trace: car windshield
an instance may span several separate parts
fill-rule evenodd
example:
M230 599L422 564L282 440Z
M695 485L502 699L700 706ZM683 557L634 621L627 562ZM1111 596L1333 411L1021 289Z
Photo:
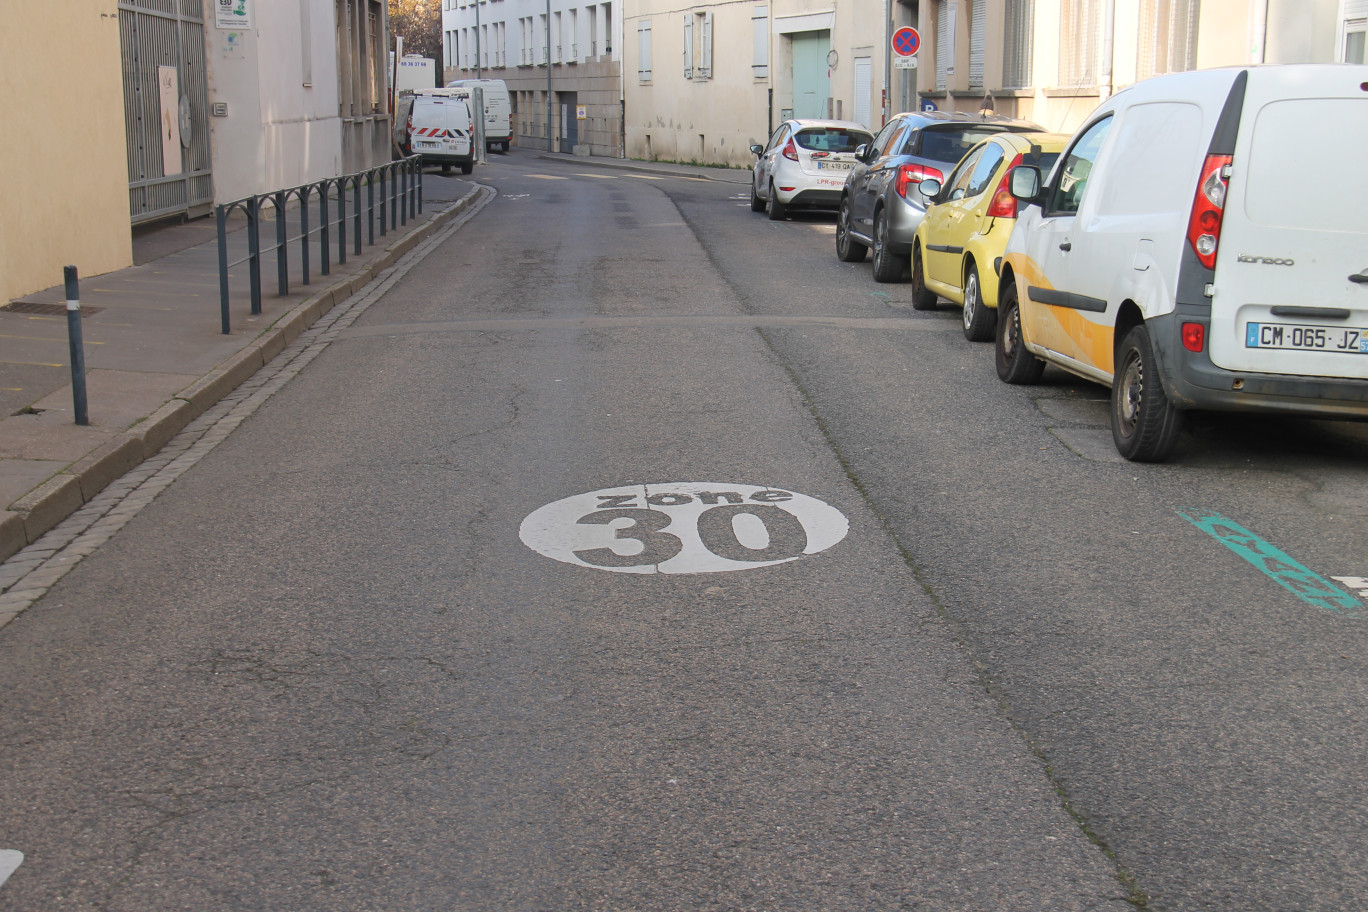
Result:
M872 139L872 135L866 132L837 128L816 128L801 130L796 136L796 143L805 150L835 153L853 153L858 146L869 143Z
M914 153L920 157L948 164L953 164L959 161L969 149L987 136L1002 131L997 126L988 128L947 130L922 130L918 147Z

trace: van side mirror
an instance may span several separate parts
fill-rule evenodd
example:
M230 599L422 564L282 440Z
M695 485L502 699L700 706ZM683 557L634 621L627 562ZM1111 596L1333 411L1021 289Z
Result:
M1027 203L1035 203L1040 194L1042 181L1040 171L1037 167L1028 165L1019 165L1010 170L1008 177L1009 191L1013 197Z
M918 186L920 193L930 201L935 202L937 196L942 189L942 185L940 181L934 178L926 178L921 181Z
M748 147L750 151L757 156L763 155L764 148L759 144L752 144Z

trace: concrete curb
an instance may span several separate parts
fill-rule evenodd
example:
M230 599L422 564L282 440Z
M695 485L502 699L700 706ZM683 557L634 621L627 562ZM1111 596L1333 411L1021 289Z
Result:
M102 491L107 485L155 454L192 421L242 384L337 304L351 297L423 240L470 207L481 191L474 185L464 197L407 232L362 269L298 303L262 332L252 343L185 388L156 411L58 473L11 505L10 511L0 511L0 562L31 544Z

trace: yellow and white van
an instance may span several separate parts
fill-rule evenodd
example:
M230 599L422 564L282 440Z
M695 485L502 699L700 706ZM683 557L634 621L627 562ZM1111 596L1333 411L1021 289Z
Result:
M1368 65L1247 66L1157 76L1116 93L1088 117L1045 181L1039 169L1020 165L1009 174L1011 193L1023 202L1000 268L997 374L1008 383L1036 382L1046 362L1111 387L1111 424L1116 447L1128 460L1162 461L1174 446L1184 410L1207 409L1368 418L1368 169L1361 164L1368 145Z

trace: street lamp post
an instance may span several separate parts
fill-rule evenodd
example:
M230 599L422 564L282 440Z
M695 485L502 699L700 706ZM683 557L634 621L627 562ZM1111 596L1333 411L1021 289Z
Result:
M552 147L552 80L550 50L551 44L551 0L547 0L546 7L546 26L545 31L546 39L547 95L546 109L547 113L547 137L548 151L555 151Z
M475 35L475 49L477 78L482 78L481 44L480 27L480 0L476 0L475 5L476 9L475 22L476 20Z

